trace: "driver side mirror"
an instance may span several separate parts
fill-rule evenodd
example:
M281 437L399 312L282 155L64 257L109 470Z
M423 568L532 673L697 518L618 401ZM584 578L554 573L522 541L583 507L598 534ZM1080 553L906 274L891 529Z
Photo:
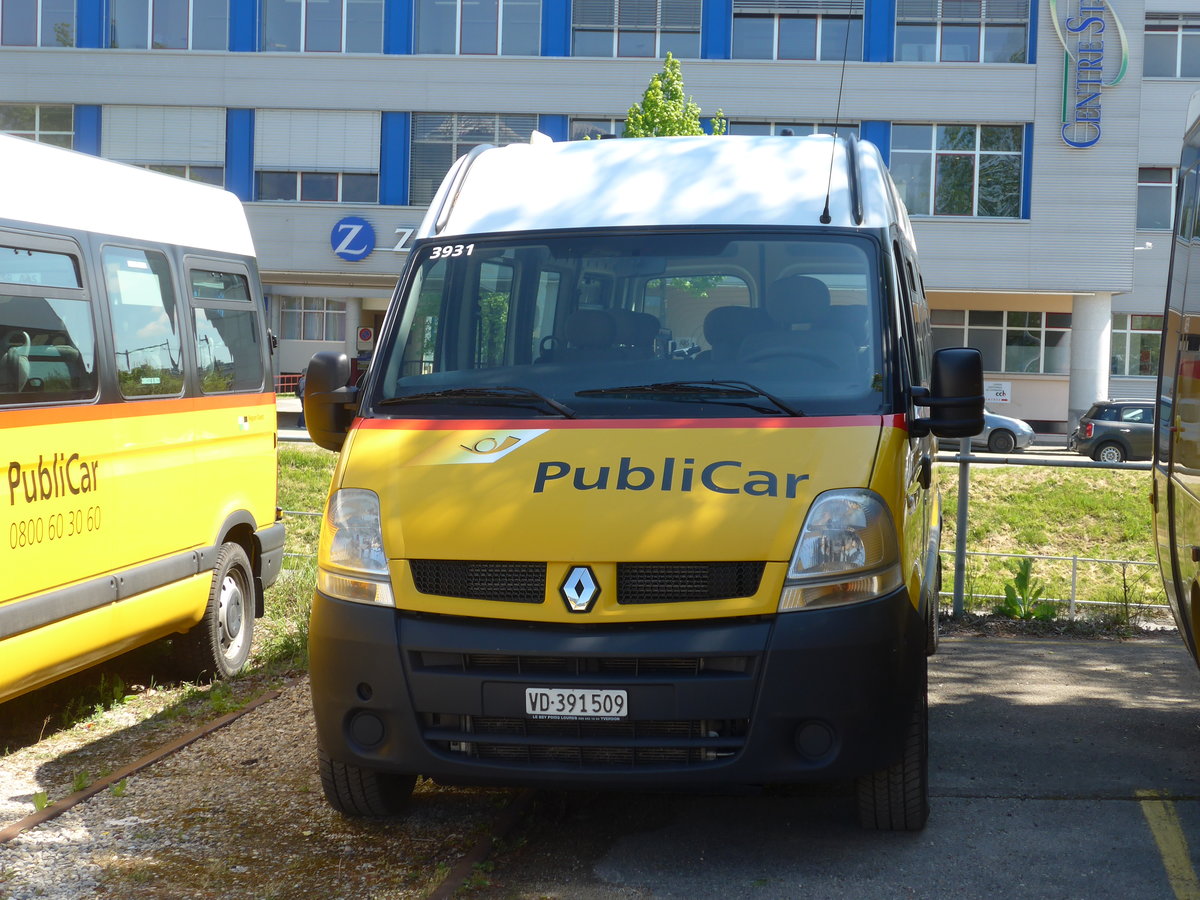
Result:
M912 394L914 404L929 407L929 418L912 419L909 432L917 437L932 433L938 437L953 438L972 437L984 428L983 409L984 408L982 358L977 348L943 348L934 353L931 385L930 389L914 388Z
M358 388L346 386L350 375L350 364L346 353L323 351L313 356L308 366L303 399L304 412L307 429L313 442L326 449L340 451L357 408Z

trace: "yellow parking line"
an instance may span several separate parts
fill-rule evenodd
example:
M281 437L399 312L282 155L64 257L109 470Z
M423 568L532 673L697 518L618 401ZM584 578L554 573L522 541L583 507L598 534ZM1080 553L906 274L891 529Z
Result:
M1177 812L1173 803L1155 791L1137 791L1136 795L1140 801L1141 808L1156 842L1174 895L1177 900L1200 900L1200 881L1193 867L1187 844Z

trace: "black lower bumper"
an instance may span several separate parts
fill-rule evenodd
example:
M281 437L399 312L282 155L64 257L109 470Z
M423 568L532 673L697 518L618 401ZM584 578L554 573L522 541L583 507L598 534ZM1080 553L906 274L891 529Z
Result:
M864 604L761 618L585 628L413 615L316 596L310 627L311 686L319 742L332 758L365 768L418 774L456 783L634 787L741 786L837 779L874 771L898 760L913 704L925 687L925 628L903 591ZM628 716L618 719L543 719L526 714L526 689L539 687L626 691Z

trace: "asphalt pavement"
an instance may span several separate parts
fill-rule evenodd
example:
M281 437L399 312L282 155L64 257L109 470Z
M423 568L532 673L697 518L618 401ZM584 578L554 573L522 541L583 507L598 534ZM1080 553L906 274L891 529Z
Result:
M1106 900L1200 898L1200 675L1174 632L1125 642L951 637L930 663L931 817L925 831L913 835L859 831L849 786L777 789L751 796L538 792L526 830L507 837L475 898L683 898L705 900L740 898L1028 898Z

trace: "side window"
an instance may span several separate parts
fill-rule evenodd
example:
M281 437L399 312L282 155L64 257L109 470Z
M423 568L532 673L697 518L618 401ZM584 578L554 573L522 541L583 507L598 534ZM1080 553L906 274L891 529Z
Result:
M261 390L263 383L263 359L258 311L253 304L247 277L243 274L191 268L189 276L195 326L196 362L201 390L205 394Z
M92 306L82 288L78 260L73 254L0 245L0 404L26 404L91 399L97 391L96 346Z
M117 377L123 396L131 398L147 396L180 395L183 387L183 367L178 306L166 256L158 251L109 246L101 252L111 312Z
M475 345L475 368L487 368L498 367L506 364L506 340L513 280L513 268L510 264L488 261L480 264Z
M562 279L560 272L544 269L540 274L534 312L533 331L532 360L542 358L551 345L555 331L555 321Z

